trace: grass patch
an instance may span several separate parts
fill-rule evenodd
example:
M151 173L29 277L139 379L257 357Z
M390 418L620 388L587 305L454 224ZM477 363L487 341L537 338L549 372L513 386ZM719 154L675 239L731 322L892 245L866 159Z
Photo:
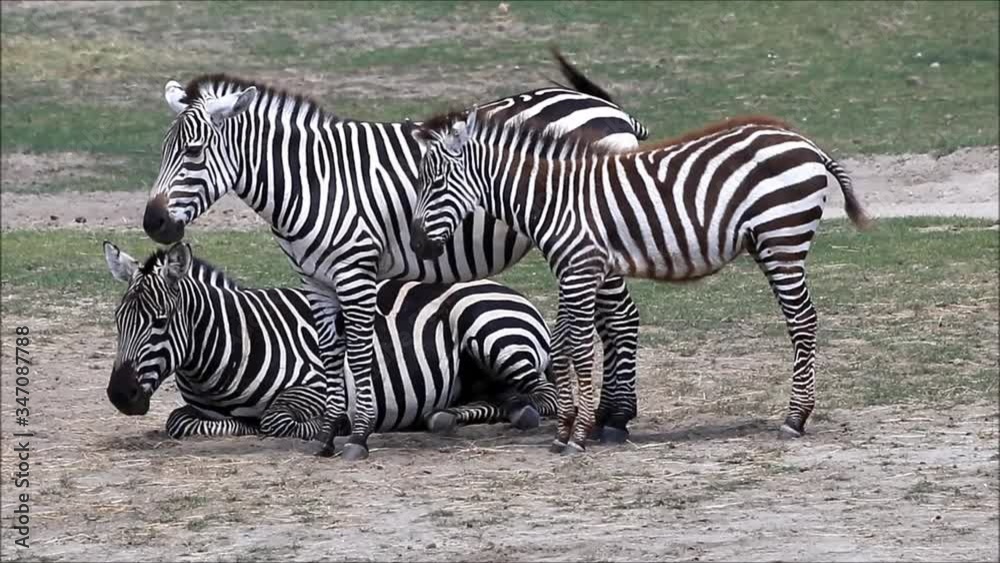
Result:
M883 219L873 232L859 233L843 220L825 222L809 258L811 290L820 314L818 376L820 400L825 408L916 402L934 403L977 400L997 392L998 282L999 233L989 220L921 219ZM751 260L743 258L714 276L697 283L677 285L634 280L630 284L642 317L640 359L664 373L655 396L640 392L640 399L664 408L698 401L695 408L727 413L759 413L762 408L779 408L787 402L790 350L783 319L765 280ZM138 230L119 232L54 230L6 232L3 236L3 313L9 318L65 315L67 308L85 308L93 322L112 326L113 310L125 288L108 274L100 243L107 238L137 258L143 258L156 247ZM254 287L293 286L298 283L272 236L266 232L200 232L193 228L188 235L197 255L221 267L232 276ZM527 294L551 320L556 306L554 279L535 252L498 279ZM644 373L640 385L650 381Z
M161 97L167 79L187 80L202 72L223 71L266 79L290 89L316 95L330 111L349 117L377 120L419 119L447 105L473 103L543 85L555 70L545 47L555 41L592 77L605 86L659 138L724 117L744 113L771 113L791 121L834 153L950 152L958 147L998 143L998 4L994 2L750 2L516 2L502 15L494 3L426 2L285 2L280 11L263 2L216 3L66 6L47 3L5 6L2 24L2 151L50 152L67 151L143 155L142 171L157 168L159 142L171 118ZM38 191L60 191L65 184L38 184Z

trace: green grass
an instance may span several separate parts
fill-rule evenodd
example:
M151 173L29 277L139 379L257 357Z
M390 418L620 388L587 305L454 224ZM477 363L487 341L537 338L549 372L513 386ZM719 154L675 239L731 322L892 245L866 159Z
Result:
M820 316L820 379L825 406L845 406L973 400L997 395L998 281L1000 239L995 222L974 219L882 219L875 230L861 234L844 221L825 222L809 258L810 285ZM640 342L648 361L663 363L692 394L702 391L720 398L720 412L745 412L762 404L781 405L787 398L788 344L783 321L765 280L750 259L742 258L718 274L694 283L680 285L634 280L629 283L642 316ZM27 317L62 318L68 306L86 310L95 323L111 327L113 309L125 288L109 276L100 243L107 238L140 260L156 247L138 230L119 232L54 230L6 232L3 237L3 314L11 323ZM188 235L197 255L224 268L232 277L258 287L295 285L297 280L268 232L203 232L193 229ZM498 278L529 296L551 320L555 310L555 281L536 253ZM745 395L748 389L767 389L768 399ZM695 380L678 366L705 371ZM735 374L728 364L747 364Z
M161 97L167 79L188 80L200 72L223 71L266 79L316 96L331 110L343 116L374 120L417 119L449 105L469 104L543 85L546 77L556 77L546 47L556 42L589 75L605 86L658 137L740 113L771 113L787 119L835 153L949 152L959 147L998 143L998 2L513 2L507 15L498 14L495 2L285 2L278 11L270 3L168 3L123 7L64 9L5 5L2 21L2 152L83 152L95 155L141 155L140 171L156 170L158 145L171 117ZM111 176L104 189L133 189L152 180L153 172ZM57 180L31 189L57 191L71 186Z

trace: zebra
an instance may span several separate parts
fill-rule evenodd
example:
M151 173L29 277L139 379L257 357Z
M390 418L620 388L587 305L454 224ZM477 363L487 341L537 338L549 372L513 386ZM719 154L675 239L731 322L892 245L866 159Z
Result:
M112 243L104 241L104 255L112 277L129 285L116 310L118 350L107 391L110 402L125 415L146 415L152 394L173 373L185 405L170 413L165 427L170 437L242 435L312 439L318 431L325 398L326 380L308 298L302 290L288 288L246 289L208 263L194 257L186 242L152 253L142 265ZM425 428L444 433L459 425L508 421L519 429L537 427L540 417L555 413L555 388L547 378L549 362L549 334L542 315L524 296L505 286L488 280L450 285L388 280L379 282L375 331L377 341L376 428L380 431Z
M591 386L592 345L589 335L594 317L595 290L609 274L680 282L711 275L746 250L765 274L785 317L794 352L791 404L781 431L799 437L814 406L816 313L806 283L805 259L821 218L831 175L844 193L847 214L858 228L866 228L870 222L844 169L810 140L775 118L751 116L724 121L685 135L622 153L612 153L570 136L555 137L530 124L508 124L472 113L435 116L414 132L414 138L426 146L420 174L420 194L411 228L413 249L425 258L439 255L460 221L477 207L523 233L540 250L559 283L559 302L554 337L553 369L559 391L558 430L551 449L571 454L584 450L584 438L593 422ZM577 402L574 409L571 369L576 371Z
M368 457L367 438L374 426L374 407L371 374L376 279L450 283L491 277L520 260L531 248L530 240L482 213L465 222L451 246L436 260L419 260L410 248L408 227L416 197L415 185L421 150L410 134L420 125L412 122L382 123L341 119L323 110L316 102L260 84L224 75L209 75L196 78L183 87L174 80L167 83L164 96L176 115L163 140L160 167L144 211L143 229L152 240L165 245L183 240L184 228L231 190L265 219L304 285L321 340L321 355L328 378L324 419L325 430L342 422L347 409L342 388L348 378L357 386L357 411L342 459L357 460ZM585 130L593 141L616 151L636 146L646 131L614 102L586 92L607 95L579 74L567 71L563 71L580 91L559 87L539 89L492 102L476 110L501 121L545 121L552 135ZM628 435L627 424L635 415L635 368L639 315L623 278L611 276L597 292L597 331L603 342L605 377L599 413L602 418L601 439L622 442ZM342 359L330 344L337 339L335 318L343 312L347 378L336 377ZM333 444L326 442L316 454L333 455Z

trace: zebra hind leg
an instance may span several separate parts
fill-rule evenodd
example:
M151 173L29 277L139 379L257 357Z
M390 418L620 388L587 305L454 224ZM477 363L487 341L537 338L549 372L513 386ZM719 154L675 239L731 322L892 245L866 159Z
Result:
M254 435L258 433L258 427L254 424L247 420L234 418L216 419L206 417L202 412L190 405L184 405L171 412L166 423L166 432L171 438L180 439L195 436L217 437L224 436L235 436Z
M807 285L803 251L796 261L761 258L762 251L753 255L765 274L776 297L785 318L794 353L791 396L789 404L789 411L781 428L782 435L799 438L804 432L805 424L815 405L815 365L816 335L818 319Z
M281 392L270 405L261 418L260 425L260 432L263 437L292 437L310 441L320 430L324 404L324 397L321 391L306 387L292 387ZM335 436L344 430L345 424L340 424L341 428L334 428Z

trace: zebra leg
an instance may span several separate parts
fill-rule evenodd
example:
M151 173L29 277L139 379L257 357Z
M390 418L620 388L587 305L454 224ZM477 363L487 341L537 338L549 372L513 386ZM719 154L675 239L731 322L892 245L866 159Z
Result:
M438 434L445 434L451 432L458 426L477 424L493 424L506 421L507 415L503 408L488 401L478 401L433 412L425 418L425 422L429 431Z
M490 357L490 348L472 340L466 342L463 350L464 356L478 367L477 377L492 382L493 392L486 392L490 401L495 401L502 405L502 412L514 427L524 430L539 426L541 416L550 416L556 413L556 388L548 379L546 365L550 351L546 349L539 350L533 341L515 339L511 337L505 341L505 345L495 359Z
M310 302L325 374L325 388L324 407L320 430L316 436L322 444L315 454L324 458L335 454L334 439L339 434L338 430L347 423L347 390L345 384L344 363L346 340L338 336L337 322L342 310L338 301L325 287L305 278L303 287Z
M550 448L552 453L560 453L566 448L577 412L574 403L571 357L568 345L569 338L568 331L569 320L560 296L560 300L555 327L552 334L552 352L551 369L557 392L557 434Z
M254 435L258 433L258 427L245 419L230 418L220 419L209 418L196 408L190 405L185 405L172 411L166 422L166 431L171 438L178 439L194 436L205 436L209 437Z
M627 425L637 414L636 381L636 362L640 316L623 277L613 277L607 279L597 294L595 325L602 341L604 357L604 374L599 406L596 414L595 427L592 437L606 443L624 443L629 435Z
M600 281L594 274L587 272L579 274L569 274L560 277L559 311L557 317L557 329L565 334L560 344L565 351L562 355L570 356L572 367L576 374L577 390L577 401L575 419L570 428L564 426L567 417L559 416L559 433L557 437L561 438L572 430L562 454L571 454L583 451L585 440L589 436L594 424L594 407L592 381L594 342L593 338L595 318L596 294ZM565 409L566 401L560 396L559 406ZM567 381L563 380L563 387Z
M781 428L782 433L794 437L800 437L804 432L805 423L815 406L815 355L818 318L807 285L803 251L802 259L794 261L770 260L761 257L763 250L754 253L755 259L763 270L778 301L786 322L794 353L791 395L788 414Z
M351 433L344 447L343 459L352 461L366 459L368 455L368 438L373 431L376 417L374 390L372 379L374 356L374 325L376 309L376 262L371 262L353 268L336 278L337 292L342 304L348 373L353 378L355 390L355 413Z
M305 440L311 440L320 429L322 416L324 408L324 397L320 391L307 387L292 387L281 392L272 402L261 418L260 425L260 431L263 436L270 437L293 437Z

